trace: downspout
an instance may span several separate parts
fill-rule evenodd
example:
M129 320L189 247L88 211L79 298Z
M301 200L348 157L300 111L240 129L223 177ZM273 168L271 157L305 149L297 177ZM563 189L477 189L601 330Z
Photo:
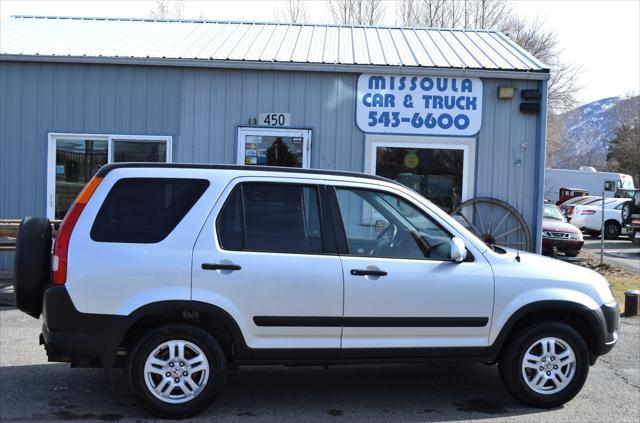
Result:
M537 138L536 162L535 193L534 211L535 221L535 227L533 231L535 238L535 252L540 254L542 246L542 222L544 198L544 177L546 165L546 147L547 125L548 91L548 80L543 80L538 82L539 88L541 92L540 112L536 126Z

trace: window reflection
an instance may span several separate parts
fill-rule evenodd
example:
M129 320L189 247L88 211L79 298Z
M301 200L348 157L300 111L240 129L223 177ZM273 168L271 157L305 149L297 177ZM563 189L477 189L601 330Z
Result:
M463 166L464 151L457 149L419 148L389 147L377 147L376 152L376 174L399 182L424 196L443 209L448 212L461 203Z
M55 171L56 175L55 218L62 219L78 194L99 168L107 163L107 140L69 140L59 139L56 144L56 164Z

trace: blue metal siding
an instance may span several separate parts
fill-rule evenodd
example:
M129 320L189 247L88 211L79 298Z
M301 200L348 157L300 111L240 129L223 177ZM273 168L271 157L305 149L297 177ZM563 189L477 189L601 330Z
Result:
M103 133L145 135L169 135L173 137L173 160L177 162L234 163L236 158L236 131L238 125L246 125L261 112L291 112L292 126L312 129L311 165L318 168L364 171L364 135L355 123L356 91L357 74L339 73L135 66L2 61L0 68L0 218L19 218L26 215L45 215L47 140L48 132ZM536 174L543 166L536 155L544 115L525 115L519 112L519 91L513 101L496 100L497 86L508 85L523 88L538 88L537 81L484 79L483 122L477 138L475 195L501 198L522 212L534 235L538 216ZM3 253L0 257L0 268L9 267L11 254ZM520 150L523 143L527 143L527 151ZM517 158L522 161L521 167L514 164Z

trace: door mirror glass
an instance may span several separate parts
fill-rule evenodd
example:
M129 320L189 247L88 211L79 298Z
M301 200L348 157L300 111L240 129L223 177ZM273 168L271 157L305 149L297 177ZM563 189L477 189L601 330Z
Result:
M451 260L458 262L463 262L467 256L467 252L464 241L461 239L454 236L451 240L451 245L450 249L451 255Z

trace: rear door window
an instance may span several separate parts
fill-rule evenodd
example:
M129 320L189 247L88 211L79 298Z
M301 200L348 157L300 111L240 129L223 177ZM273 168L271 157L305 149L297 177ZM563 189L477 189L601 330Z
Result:
M156 243L161 241L169 235L202 195L209 185L209 181L200 179L146 178L125 178L116 182L102 204L91 229L91 238L98 242L137 243Z
M278 183L244 183L237 186L228 198L219 214L216 225L220 246L227 250L235 250L303 254L318 254L323 252L319 200L316 186Z

